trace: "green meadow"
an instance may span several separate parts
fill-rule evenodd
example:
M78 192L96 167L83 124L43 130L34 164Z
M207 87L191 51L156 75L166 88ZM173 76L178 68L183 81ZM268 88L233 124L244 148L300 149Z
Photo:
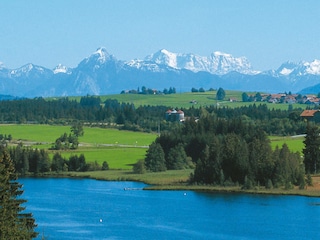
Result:
M107 128L98 128L84 127L84 136L79 138L79 147L77 150L59 151L64 157L69 158L70 155L77 155L84 154L87 162L92 162L96 161L101 165L104 160L108 162L110 168L115 169L132 169L132 164L145 157L147 147L156 139L156 134L149 133L133 132ZM13 138L11 143L14 144L21 142L25 145L35 148L44 149L49 149L53 144L57 138L65 132L69 134L70 132L70 126L35 125L0 125L0 133L8 135L11 134ZM54 151L49 151L51 157L54 153Z
M104 101L107 99L115 99L121 102L133 103L136 107L146 105L156 106L159 105L164 105L173 108L183 108L207 106L215 105L219 107L227 107L234 108L243 106L254 105L265 104L271 109L276 109L287 110L290 104L277 104L261 102L242 102L242 91L228 91L227 89L226 93L225 100L221 101L216 100L216 91L199 92L195 93L189 92L172 94L168 95L154 95L132 94L118 94L105 96L101 96L101 100ZM297 104L293 104L292 107L305 109L306 105ZM255 95L257 92L247 92L248 95ZM235 102L230 102L230 98L238 100ZM192 103L192 101L196 101L196 104Z
M291 152L298 152L301 154L304 147L303 140L304 142L305 137L303 136L288 136L284 137L276 136L272 136L271 138L270 136L271 144L272 148L274 149L278 146L280 149L283 144L287 144Z
M271 109L278 109L287 110L290 104L277 104L261 102L242 102L242 91L234 91L226 90L225 100L221 101L216 101L216 91L196 92L188 92L172 94L164 95L158 94L160 95L127 94L116 94L110 95L100 96L102 103L107 99L115 99L120 102L131 103L137 107L147 105L154 106L161 105L168 106L168 108L188 108L193 107L197 108L203 106L208 106L215 105L221 107L227 106L232 108L251 105L255 104L257 105L261 104L265 104ZM292 104L292 108L298 108L305 109L307 105L297 104ZM80 97L69 97L69 99L74 99L80 102ZM254 95L258 92L247 92L248 95ZM229 99L231 98L236 99L236 102L230 102Z

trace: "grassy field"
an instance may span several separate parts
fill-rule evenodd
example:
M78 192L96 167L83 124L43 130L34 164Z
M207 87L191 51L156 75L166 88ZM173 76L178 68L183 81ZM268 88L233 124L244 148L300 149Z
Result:
M195 93L189 92L179 93L167 95L153 95L131 94L117 94L101 96L100 97L103 103L107 99L115 99L120 102L133 103L136 107L145 105L149 105L153 106L160 105L168 106L168 108L188 108L192 106L197 107L205 106L216 105L221 107L226 106L233 108L242 106L246 106L254 104L266 104L271 109L278 109L287 110L289 106L288 104L276 104L260 102L242 102L242 91L226 91L226 96L224 101L216 101L216 91L199 92ZM293 104L292 107L297 108L305 109L307 105L297 104ZM68 99L74 99L80 102L80 97L71 97ZM237 102L230 102L229 99L233 98L237 99ZM257 92L247 92L248 95L255 95ZM196 104L189 102L196 101Z
M291 152L298 152L301 154L304 147L303 140L304 142L305 137L303 136L296 136L290 137L292 136L287 137L274 136L270 137L271 143L272 148L275 149L277 145L280 149L281 148L283 144L287 144Z
M101 96L101 100L103 101L109 98L116 99L120 102L127 102L132 103L136 106L145 105L164 105L173 108L188 108L192 106L196 107L205 106L216 105L221 107L226 106L233 108L242 106L246 106L254 104L266 104L271 109L278 109L287 110L289 105L287 104L282 104L262 103L258 102L254 103L248 102L242 102L242 91L226 91L226 96L224 101L216 101L216 91L209 91L201 93L194 93L190 92L173 94L169 95L153 95L131 94L117 94L113 95ZM297 104L293 104L293 108L300 108L304 109L307 107L305 105ZM230 102L229 99L233 98L237 99L237 102ZM248 92L248 95L255 95L257 92ZM194 100L198 103L196 104L189 103Z
M80 145L78 149L74 151L65 151L60 153L67 158L71 155L76 155L84 154L87 162L92 162L96 161L101 164L103 161L107 161L111 169L132 169L132 164L145 157L147 146L155 140L156 134L125 131L114 129L94 128L84 127L84 136L79 138ZM56 139L65 132L70 133L70 126L33 125L0 125L0 133L5 134L11 134L13 138L12 143L17 143L22 141L24 145L28 145L34 148L47 149L51 147ZM54 151L49 151L51 157L54 153Z
M156 136L155 134L142 133L138 132L122 131L116 129L104 128L98 128L84 127L84 136L79 138L79 141L82 142L92 144L121 144L128 145L145 146L150 144L150 140L154 140ZM5 124L0 126L0 133L5 134L11 134L15 140L27 140L32 142L45 143L52 143L65 132L69 134L70 132L70 126L44 125L36 124L32 125L24 124Z

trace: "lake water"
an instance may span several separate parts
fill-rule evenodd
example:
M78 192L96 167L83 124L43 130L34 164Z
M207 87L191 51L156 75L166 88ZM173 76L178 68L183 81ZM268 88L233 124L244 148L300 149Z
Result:
M314 198L294 196L275 196L240 194L207 193L187 191L143 191L144 184L133 182L112 182L87 179L38 179L28 178L19 180L24 186L23 198L29 201L26 204L27 212L32 212L38 225L37 231L44 235L48 240L57 239L100 239L236 239L320 239L320 198Z

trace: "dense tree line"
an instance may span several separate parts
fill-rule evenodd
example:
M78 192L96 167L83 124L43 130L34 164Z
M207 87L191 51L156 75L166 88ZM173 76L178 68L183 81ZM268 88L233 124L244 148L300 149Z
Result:
M200 108L196 108L192 107L189 109L183 109L185 115L192 116L197 116L201 118L205 116L210 115L228 120L237 118L246 123L253 125L258 126L269 135L289 135L302 134L306 132L306 124L300 117L302 109L287 110L273 109L269 109L266 104L251 104L253 105L239 107L235 108L211 106L204 107Z
M71 123L75 120L91 124L98 123L102 126L116 124L120 125L122 129L137 131L157 131L161 122L161 129L166 130L170 129L173 124L163 121L165 117L165 113L169 108L166 106L148 106L148 105L136 107L131 103L121 103L113 99L108 99L102 103L100 97L94 96L85 96L80 98L80 102L68 98L64 98L53 100L46 100L42 98L13 100L9 101L0 101L0 122L4 123L8 122L21 123L31 122L48 124L55 123ZM239 116L243 121L260 126L267 134L282 135L291 135L304 133L306 129L305 125L300 118L301 109L290 110L268 109L267 105L254 105L234 108L211 106L204 106L200 108L196 108L192 107L187 109L181 108L187 117L202 117L208 114L221 118L228 119L232 119ZM217 99L223 97L223 89L220 89Z
M21 175L32 174L36 175L49 172L55 172L78 171L85 171L108 170L109 168L107 161L103 162L102 166L95 162L87 163L84 155L82 153L80 156L76 155L72 155L67 159L62 156L60 152L55 152L51 160L47 151L43 149L33 149L29 147L25 147L20 143L17 147L9 147L7 151L11 158L15 168L16 172Z
M168 169L180 169L195 166L194 172L189 180L193 183L208 184L242 184L245 188L250 188L257 185L262 185L267 187L276 186L284 186L288 189L294 185L305 186L304 171L304 166L299 154L290 152L286 144L272 151L269 139L261 127L244 121L241 117L237 117L229 119L219 118L208 114L206 117L201 117L197 123L193 118L185 122L185 124L173 129L169 132L162 133L150 147L145 158L145 165L147 170L154 171L164 171Z
M129 90L123 90L122 89L121 94L141 94L145 95L154 94L175 94L176 92L176 88L174 87L170 87L169 89L165 88L164 87L163 91L158 90L145 87L146 86L142 86L141 90L141 92L139 87L136 91L135 89Z
M116 100L109 99L103 102L102 103L100 97L92 96L85 96L80 99L80 102L66 98L51 100L46 100L42 98L28 99L23 99L8 101L0 101L0 123L29 123L52 124L69 124L76 120L82 122L95 124L97 123L102 126L117 124L121 126L123 129L139 131L156 131L158 127L159 121L162 121L167 107L163 106L141 106L137 108L132 103L121 103Z
M38 233L34 231L36 227L35 221L31 213L24 213L25 208L21 205L26 202L21 196L23 192L21 184L17 180L17 175L15 171L14 164L6 148L2 147L0 149L0 239L16 240L17 239L31 239L37 237Z

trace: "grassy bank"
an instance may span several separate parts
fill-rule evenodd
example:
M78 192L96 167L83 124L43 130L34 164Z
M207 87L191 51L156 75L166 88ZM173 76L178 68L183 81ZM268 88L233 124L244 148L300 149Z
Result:
M99 180L114 181L133 181L142 182L148 184L145 190L180 190L199 191L212 192L235 193L257 194L276 195L292 195L316 197L320 197L320 176L313 176L313 186L301 190L296 187L292 189L277 188L271 189L267 189L264 187L258 187L248 190L244 190L239 186L227 186L227 187L215 185L189 185L188 181L190 174L194 170L174 170L154 173L136 174L132 173L132 171L120 170L97 171L93 172L71 172L65 173L59 176L71 177L90 178Z

